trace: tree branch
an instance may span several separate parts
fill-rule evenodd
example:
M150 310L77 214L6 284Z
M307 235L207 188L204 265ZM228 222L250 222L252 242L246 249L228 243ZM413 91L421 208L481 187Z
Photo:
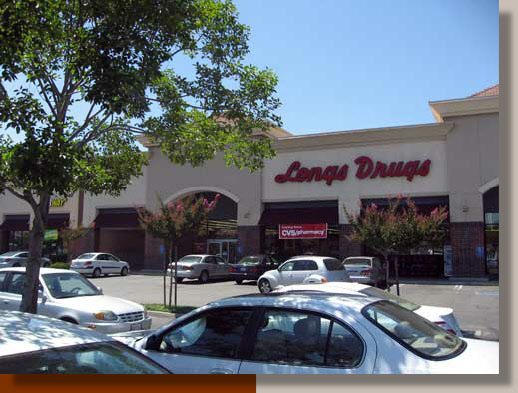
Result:
M57 114L54 107L51 102L45 90L43 85L43 81L39 78L37 78L37 81L41 90L41 92L43 96L45 101L49 107L53 115L57 118ZM53 104L56 105L56 102Z
M103 110L102 108L97 111L94 115L90 116L96 104L94 102L90 108L90 109L83 123L78 129L73 132L69 138L69 140L71 140L78 136L83 131L90 125L92 120L98 116Z
M4 186L6 190L7 190L13 194L15 196L25 201L27 201L24 195L16 191L11 187L8 186Z

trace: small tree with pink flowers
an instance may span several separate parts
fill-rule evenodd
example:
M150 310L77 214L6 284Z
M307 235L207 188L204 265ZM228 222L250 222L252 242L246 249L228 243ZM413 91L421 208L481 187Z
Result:
M447 234L443 225L448 215L447 207L436 207L429 215L420 214L415 204L410 198L406 199L406 204L402 203L403 198L400 194L397 198L389 200L389 205L385 208L380 208L373 203L357 214L350 212L344 207L345 214L352 228L352 233L346 237L350 240L359 241L382 255L386 265L386 280L388 284L389 268L388 255L395 255L395 265L397 292L399 296L399 284L397 254L404 252L417 247L424 243L433 244L440 244ZM390 292L390 284L387 288Z
M162 239L164 243L165 253L165 259L163 267L163 304L166 305L167 291L167 271L171 258L173 246L185 236L192 233L199 233L201 230L201 224L207 220L209 214L215 207L220 195L216 194L214 200L210 202L206 199L201 197L196 197L192 195L166 204L158 197L160 208L156 213L146 208L137 208L139 220L144 229L154 237ZM177 262L175 257L174 273L175 291L175 309L177 305ZM172 304L172 280L173 276L171 268L169 291L169 308Z

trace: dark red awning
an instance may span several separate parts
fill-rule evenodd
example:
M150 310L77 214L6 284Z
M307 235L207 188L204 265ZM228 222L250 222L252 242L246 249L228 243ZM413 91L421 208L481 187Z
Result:
M30 215L6 215L4 221L0 227L1 230L12 231L29 231L29 225Z
M135 209L104 209L99 212L98 216L94 220L96 228L139 228L140 226L137 213Z
M272 209L264 210L259 221L259 225L297 224L309 224L318 223L337 224L339 223L338 210L336 207L313 207L309 208Z
M70 219L68 213L65 213L61 214L49 214L47 225L47 229L53 229L68 228Z

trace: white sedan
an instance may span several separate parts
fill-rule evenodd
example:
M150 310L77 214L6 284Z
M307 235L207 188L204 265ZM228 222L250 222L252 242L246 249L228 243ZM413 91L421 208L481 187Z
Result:
M288 285L307 283L319 283L337 281L350 281L349 275L339 260L335 258L319 256L299 256L288 259L275 270L270 270L264 273L256 282L261 293L267 293L276 288Z
M119 274L122 276L126 276L129 272L129 264L126 262L119 259L111 254L105 253L86 253L79 256L71 261L70 269L79 273L90 275L97 278L103 275L107 276L109 274Z
M460 327L454 315L453 309L445 307L419 305L393 294L371 286L354 282L333 282L331 283L313 284L293 285L280 288L274 292L318 291L329 293L336 293L342 295L359 296L370 296L384 300L392 301L411 311L412 311L433 322L449 332L462 337L462 333Z
M151 328L152 319L142 305L123 299L103 295L101 289L96 287L80 274L69 270L48 268L40 268L40 288L38 296L38 314L81 325L105 333L114 333ZM7 310L16 311L20 309L25 278L25 268L7 268L0 270L0 310Z
M168 374L168 371L156 363L108 336L64 322L38 315L9 311L0 311L0 374Z
M216 374L446 374L497 374L499 370L499 342L459 338L413 312L393 302L365 296L348 296L311 291L294 293L278 293L246 295L224 299L211 303L171 322L150 334L131 333L113 336L175 373Z

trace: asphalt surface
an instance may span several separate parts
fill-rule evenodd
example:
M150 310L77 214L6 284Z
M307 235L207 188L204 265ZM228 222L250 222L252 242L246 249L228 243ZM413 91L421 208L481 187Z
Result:
M400 296L415 303L436 306L450 307L454 309L455 315L466 337L481 338L491 340L499 340L499 285L478 285L454 284L445 285L424 284L400 284ZM157 303L163 303L163 277L155 275L132 274L125 277L113 276L89 279L97 286L102 287L104 294L131 300L142 304ZM226 297L259 292L254 282L246 282L242 285L238 285L233 281L212 281L206 284L200 284L196 281L185 280L182 284L178 284L178 305L198 307L219 299ZM157 313L152 313L153 319L152 328L157 328L174 319L173 315ZM396 287L392 286L391 292L396 293Z

